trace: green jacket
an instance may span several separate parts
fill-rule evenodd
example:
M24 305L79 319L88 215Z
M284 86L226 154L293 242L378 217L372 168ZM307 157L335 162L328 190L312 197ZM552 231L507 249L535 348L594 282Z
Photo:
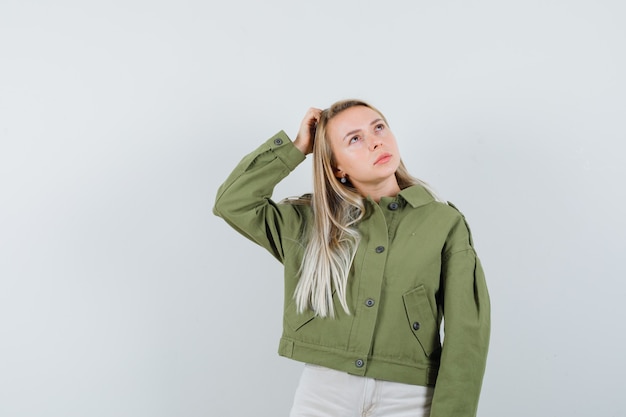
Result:
M284 321L278 354L296 360L320 365L358 375L410 384L435 386L431 417L450 417L475 416L485 367L490 331L490 302L482 268L474 250L470 231L462 214L452 206L437 202L422 186L410 186L394 197L385 197L378 203L366 198L366 215L358 226L361 239L349 276L347 298L351 314L347 315L336 301L334 318L319 318L311 310L298 315L293 298L304 248L303 235L312 222L312 211L309 205L281 204L271 200L274 187L306 158L281 131L241 161L218 191L213 211L240 233L265 248L284 265ZM444 344L440 343L440 326L444 318Z

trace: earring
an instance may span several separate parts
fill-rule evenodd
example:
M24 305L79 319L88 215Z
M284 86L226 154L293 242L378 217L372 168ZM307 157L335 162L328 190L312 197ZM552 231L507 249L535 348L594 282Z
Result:
M346 177L342 177L341 176L340 181L342 184L346 184L347 182L347 181Z

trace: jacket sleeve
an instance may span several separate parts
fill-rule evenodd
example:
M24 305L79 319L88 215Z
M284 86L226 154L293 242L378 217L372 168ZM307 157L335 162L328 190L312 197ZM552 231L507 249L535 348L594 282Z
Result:
M253 152L244 157L218 190L213 210L214 214L222 218L237 231L249 239L269 250L280 262L284 262L283 237L285 229L299 228L300 218L295 206L287 204L276 204L271 198L275 186L305 159L305 155L296 148L285 133L281 131L268 140Z
M486 362L490 335L490 302L482 266L474 250L470 231L463 216L459 214L458 220L450 231L444 251L442 265L444 337L440 368L435 387L430 417L472 417L476 415Z

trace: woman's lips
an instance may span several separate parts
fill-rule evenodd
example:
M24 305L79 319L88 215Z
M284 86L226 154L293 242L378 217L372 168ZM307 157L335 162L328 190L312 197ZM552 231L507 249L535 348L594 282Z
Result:
M383 153L385 154L381 154L376 160L374 164L374 165L381 164L388 162L391 159L392 155L388 153Z

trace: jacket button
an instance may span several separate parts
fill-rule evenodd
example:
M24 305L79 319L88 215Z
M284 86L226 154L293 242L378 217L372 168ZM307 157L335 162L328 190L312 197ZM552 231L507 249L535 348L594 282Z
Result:
M418 322L414 322L412 325L413 329L416 331L420 329L420 323Z
M274 139L274 144L278 146L282 145L283 144L283 140L279 138L275 138L277 139Z
M365 305L368 307L370 307L374 306L375 302L374 300L370 298L365 301Z
M399 208L399 204L397 202L393 202L389 204L388 207L391 210L397 210Z
M355 362L355 366L358 368L362 368L364 365L364 361L361 359L357 359Z
M377 246L375 250L376 252L377 253L381 253L386 249L382 246L378 246L378 248Z

